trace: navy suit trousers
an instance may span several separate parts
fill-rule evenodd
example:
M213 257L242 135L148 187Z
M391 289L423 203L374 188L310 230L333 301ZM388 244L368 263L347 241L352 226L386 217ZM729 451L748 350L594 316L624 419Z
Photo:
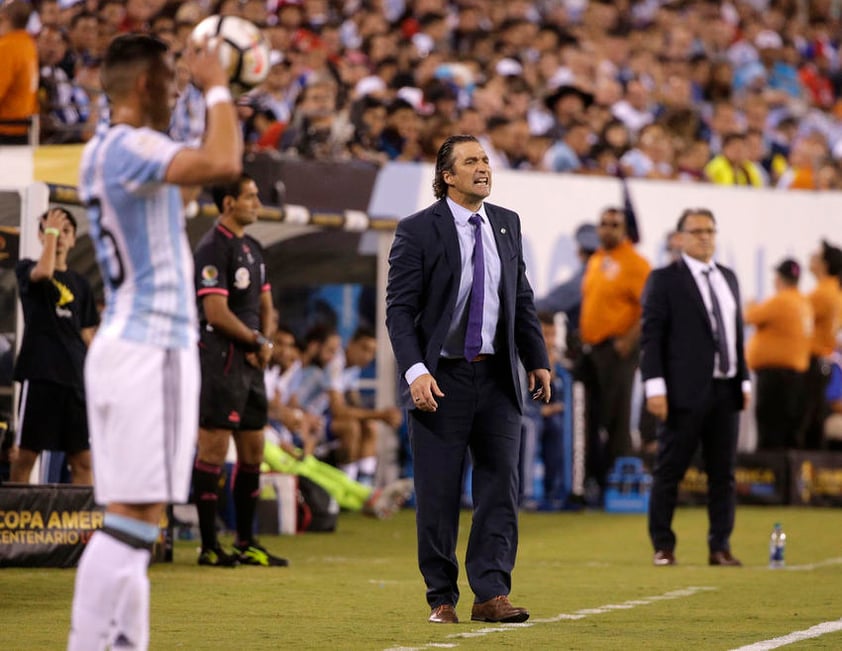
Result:
M472 487L474 510L466 557L466 572L477 603L499 596L509 594L518 541L518 471L521 430L521 414L511 390L511 372L502 356L494 356L483 361L441 360L435 376L444 397L436 398L439 406L435 413L410 410L409 430L413 455L419 566L426 583L428 604L433 608L442 604L456 605L459 597L456 549L459 522L463 467L468 451L473 464Z

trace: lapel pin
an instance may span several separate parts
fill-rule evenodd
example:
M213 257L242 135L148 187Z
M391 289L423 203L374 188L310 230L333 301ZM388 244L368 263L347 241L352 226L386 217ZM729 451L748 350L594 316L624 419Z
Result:
M504 234L506 233L506 229L505 228L501 228L500 232L502 233L500 234Z

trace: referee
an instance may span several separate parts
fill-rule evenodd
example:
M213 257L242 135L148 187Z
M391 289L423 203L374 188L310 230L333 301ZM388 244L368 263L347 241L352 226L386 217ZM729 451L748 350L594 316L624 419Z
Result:
M201 240L195 252L196 285L200 323L201 396L200 401L198 449L193 475L193 498L197 505L202 544L198 565L229 567L239 564L286 567L288 560L270 555L253 537L253 523L259 490L259 476L264 446L263 428L267 421L267 403L263 370L270 359L273 311L270 287L267 281L262 249L258 242L244 232L246 226L255 222L260 204L256 183L244 174L238 180L228 185L213 188L213 197L221 215L217 223ZM232 434L236 445L237 463L233 484L233 499L236 516L237 535L233 553L222 550L216 535L216 517L222 469Z

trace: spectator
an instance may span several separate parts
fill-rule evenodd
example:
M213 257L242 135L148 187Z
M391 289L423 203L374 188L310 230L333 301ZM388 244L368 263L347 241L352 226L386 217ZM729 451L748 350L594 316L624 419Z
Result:
M758 165L749 159L745 135L741 133L729 133L723 139L721 152L708 162L704 169L706 177L713 183L718 185L741 186L752 186L759 187L763 185L763 177Z
M585 348L585 362L590 369L586 390L591 418L589 426L590 475L604 489L606 477L616 458L630 453L632 448L630 426L632 387L638 360L642 291L650 270L649 264L636 250L627 236L624 212L617 208L607 208L601 212L598 228L600 247L588 261L582 284L582 301L580 321L581 338Z
M700 182L706 182L705 167L710 158L710 149L708 143L700 138L687 144L678 153L676 160L677 180L683 181Z
M53 208L39 218L39 239L43 245L39 260L21 259L16 268L24 325L23 336L13 378L21 384L17 457L11 467L11 482L28 483L35 462L43 449L66 452L74 484L89 485L93 484L83 374L85 355L99 320L95 307L91 287L84 276L68 268L67 258L76 241L77 222L66 209Z
M804 377L804 388L805 394L803 416L799 433L799 447L803 449L818 449L821 445L824 419L826 415L824 395L827 383L827 360L836 349L836 339L842 319L842 298L840 294L840 275L842 271L842 250L823 240L818 250L810 256L809 268L816 280L816 286L808 296L812 308L814 320L810 345L810 362Z
M593 101L593 95L576 86L568 85L561 85L549 94L545 100L545 104L553 116L554 122L551 134L555 137L562 137L574 121L586 121L586 110Z
M674 178L675 172L672 163L673 154L672 145L663 127L659 123L645 125L641 130L635 147L624 154L620 159L620 164L626 176L640 178L665 179Z
M281 151L307 159L324 160L335 160L348 157L347 144L351 137L351 126L345 113L338 104L338 87L332 77L321 74L310 77L298 98L292 121L283 134L280 147Z
M802 411L802 393L804 374L809 364L810 342L813 325L813 314L811 304L798 290L801 267L794 259L785 259L775 269L775 295L762 303L749 302L745 309L745 324L755 326L756 332L748 341L746 349L746 363L756 376L756 398L755 413L759 450L796 448L798 433Z
M28 131L28 121L38 113L37 89L38 85L38 56L36 43L26 30L31 10L29 3L23 0L12 0L0 5L0 59L3 63L0 67L0 144L27 144L29 140ZM21 122L18 124L11 124L7 122Z
M585 122L573 121L569 125L562 139L554 144L547 154L551 161L551 170L558 172L579 172L587 165L590 169L589 155L591 151L591 143L594 137L589 125Z
M90 115L90 101L86 93L68 78L63 68L58 65L67 49L66 37L59 29L51 25L45 25L39 34L37 43L40 63L39 98L41 113L41 141L53 144L62 143L81 142L87 140L85 131Z

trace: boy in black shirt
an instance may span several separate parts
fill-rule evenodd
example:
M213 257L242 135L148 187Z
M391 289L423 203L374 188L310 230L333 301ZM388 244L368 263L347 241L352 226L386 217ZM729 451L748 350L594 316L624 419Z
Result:
M39 218L39 236L43 249L39 260L23 259L18 262L16 272L24 320L22 343L15 367L14 379L22 384L19 408L17 453L11 467L10 480L28 484L33 465L42 450L59 450L67 453L73 484L92 484L91 462L84 391L83 372L86 351L99 320L90 286L85 277L67 267L67 257L75 242L77 225L74 217L63 208L53 208Z

